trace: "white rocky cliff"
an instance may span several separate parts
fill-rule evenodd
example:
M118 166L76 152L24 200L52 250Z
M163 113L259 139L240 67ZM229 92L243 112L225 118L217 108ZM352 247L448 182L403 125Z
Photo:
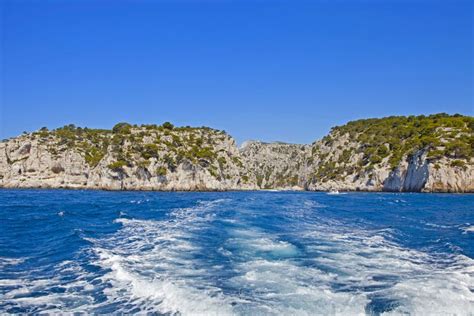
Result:
M175 128L171 124L160 126L153 125L133 126L124 123L116 125L113 131L84 129L68 126L54 131L42 130L0 142L0 188L77 188L119 190L242 190L265 189L375 191L442 192L474 192L474 159L469 145L474 137L468 126L473 118L442 116L442 120L462 120L457 129L434 126L434 137L428 138L414 134L402 141L390 138L391 134L399 131L399 127L385 131L386 137L380 137L385 130L370 130L373 126L386 126L386 121L379 125L380 121L358 122L334 129L328 136L310 145L277 143L247 142L239 149L232 138L223 132L207 128ZM428 118L438 124L437 118Z
M120 136L117 144L113 145L115 134L105 135L106 140L99 146L106 146L102 154L96 155L98 161L92 160L95 148L86 140L76 141L73 146L67 144L59 137L52 135L41 137L39 133L24 135L0 143L0 186L14 188L36 187L41 188L83 188L117 190L209 190L254 189L251 184L242 183L239 151L236 147L233 139L222 133L208 129L202 129L149 131L143 136L144 129L135 128L125 137ZM140 136L139 140L132 138Z

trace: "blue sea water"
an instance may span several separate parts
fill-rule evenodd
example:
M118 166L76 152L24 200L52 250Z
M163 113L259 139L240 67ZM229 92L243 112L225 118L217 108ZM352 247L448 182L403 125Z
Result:
M338 195L304 192L237 192L203 193L123 192L48 190L0 190L0 313L50 313L73 312L100 313L138 313L192 315L332 315L384 314L443 315L474 315L474 195L430 194L351 193Z

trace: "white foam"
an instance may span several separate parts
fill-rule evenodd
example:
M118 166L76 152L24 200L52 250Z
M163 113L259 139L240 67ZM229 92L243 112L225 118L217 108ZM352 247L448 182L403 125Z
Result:
M11 307L22 308L31 312L47 311L52 313L61 312L99 312L113 306L115 312L133 313L140 312L177 313L184 315L224 315L232 313L231 298L223 295L221 290L203 278L201 283L200 277L212 272L205 269L192 256L203 251L190 240L194 233L198 234L203 227L214 220L214 207L229 200L218 200L209 202L199 202L196 207L173 210L169 219L162 221L140 220L120 218L115 221L123 226L118 232L105 239L83 238L92 244L92 248L85 251L90 260L90 249L95 258L90 262L105 270L105 274L99 275L83 270L80 262L65 261L55 266L56 277L44 279L32 279L29 275L34 275L34 271L25 271L22 276L16 274L15 279L3 279L0 285L5 294L2 299ZM0 264L10 265L21 263L18 259L0 258ZM97 302L92 294L98 291L108 296L106 301ZM72 280L62 280L62 276L77 276ZM57 293L52 288L64 290ZM40 295L31 295L31 293L43 293Z
M288 260L273 261L265 260L254 260L240 264L239 269L240 275L231 280L232 286L244 288L248 294L248 299L257 302L253 307L254 313L260 314L275 314L288 315L292 314L301 315L325 315L330 314L363 315L367 299L364 295L351 293L335 292L328 286L328 282L336 277L314 268L300 266Z
M386 229L370 231L356 228L334 220L314 217L309 222L305 217L306 207L313 207L309 202L294 206L297 216L300 223L294 237L304 244L305 252L313 255L312 264L302 266L299 262L292 259L297 253L277 259L259 255L262 252L269 252L273 249L291 249L293 245L287 241L282 241L278 235L269 235L260 230L249 227L244 223L239 227L230 232L231 237L221 253L232 258L236 263L235 270L237 274L230 282L231 286L242 289L242 299L259 302L250 309L257 314L312 314L353 315L369 313L429 315L474 315L474 260L465 256L437 257L424 252L405 248L391 241L392 229Z
M321 256L314 259L320 266L325 266L338 275L338 281L353 289L375 287L373 291L367 293L368 298L372 297L396 301L396 307L384 314L445 314L468 315L474 313L474 294L470 289L474 288L474 259L462 256L454 256L443 261L422 252L403 248L379 235L371 235L370 232L356 231L349 233L340 233L328 227L320 227L320 229L306 232L306 237L317 240L324 240L326 245ZM319 251L318 245L313 250Z
M231 237L226 243L226 248L221 252L236 261L235 270L237 275L229 280L229 287L242 289L241 298L252 303L243 310L243 306L237 306L238 314L275 314L290 315L341 314L362 315L367 301L366 297L352 293L337 293L330 288L329 282L338 276L329 274L316 268L303 266L291 259L299 253L298 248L288 241L281 240L278 236L269 234L257 229L245 229L239 227L230 232Z
M105 293L111 301L126 302L134 301L134 305L129 308L134 310L138 304L142 311L152 312L151 311L165 313L179 313L183 315L231 315L232 311L231 307L218 289L209 287L201 290L188 286L184 280L165 278L161 279L157 276L147 277L143 275L143 268L138 272L132 272L125 266L129 266L128 258L101 252L101 264L105 266L109 266L112 271L103 277L104 282L111 283L112 287L105 290ZM127 312L127 310L122 310L122 312Z
M11 307L27 309L30 313L43 312L53 313L76 312L85 311L84 306L92 306L94 299L88 294L93 288L89 281L92 276L82 269L77 263L69 261L65 261L52 268L56 271L55 277L35 279L29 276L34 275L36 268L29 271L23 271L15 274L15 279L5 279L1 280L0 285L4 294L2 297L4 303ZM61 276L70 274L71 272L76 275L75 279L65 282ZM63 292L57 292L59 288ZM54 289L57 291L50 291Z
M104 290L108 298L107 304L120 303L120 312L130 313L135 311L138 306L141 311L187 315L226 315L233 314L232 302L233 298L225 296L220 289L207 280L213 268L218 269L223 267L206 267L206 262L200 262L194 257L205 251L192 241L194 234L199 234L201 230L214 220L215 207L229 200L217 200L209 202L200 202L196 207L173 210L168 220L160 221L119 218L115 221L123 225L122 229L108 239L102 240L96 240L94 250L98 257L96 264L105 269L111 270L101 278L103 283L111 285Z
M19 264L25 261L28 258L16 258L0 257L0 269L2 269L8 266L18 265Z
M278 258L291 257L297 255L299 251L296 246L286 241L274 239L262 232L255 230L234 229L228 233L234 237L227 241L227 246L232 247L241 248L241 251L248 253L249 256L256 257L269 255Z

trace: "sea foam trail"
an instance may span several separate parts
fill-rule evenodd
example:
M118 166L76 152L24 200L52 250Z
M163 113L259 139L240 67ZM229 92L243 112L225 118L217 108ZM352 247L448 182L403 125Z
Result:
M371 231L354 229L350 231L337 231L333 227L344 227L340 225L329 227L324 227L317 225L314 229L308 230L302 235L308 242L307 251L313 254L314 264L325 271L329 271L334 278L328 282L333 288L354 293L364 293L368 300L365 310L370 313L395 314L412 314L417 315L421 314L440 315L452 314L461 315L474 315L474 260L463 255L437 256L423 252L404 248L385 238L391 231Z
M214 286L206 280L214 270L210 268L202 268L206 265L193 257L204 251L192 239L214 220L216 207L229 200L219 200L198 203L196 207L173 210L168 219L161 221L119 218L115 221L123 227L105 239L82 238L91 243L91 247L83 250L80 256L82 260L61 262L53 267L54 278L34 278L33 275L42 273L31 270L24 273L12 275L12 279L1 279L0 286L3 308L10 311L25 310L32 312L46 311L51 313L68 312L81 312L102 313L121 312L126 313L149 312L171 314L178 313L184 315L232 315L231 298L225 297L220 288ZM2 258L1 262L3 266L18 264L24 261L19 259ZM91 264L101 268L101 273L87 271L83 267Z
M0 293L2 293L1 301L4 303L3 309L12 313L22 310L27 310L31 313L37 313L44 312L53 313L76 312L84 311L84 306L92 306L94 303L93 295L96 290L93 283L94 275L84 270L77 262L65 261L56 265L52 269L54 272L52 276L48 278L41 277L41 278L34 277L35 274L41 274L40 268L28 270L10 275L10 279L4 279L0 280Z
M209 202L202 202L197 207L174 210L166 221L122 219L116 220L124 226L119 231L108 239L96 241L93 249L99 258L93 263L109 271L101 278L102 282L109 285L103 292L108 297L106 302L96 308L100 311L107 311L109 306L120 306L119 311L127 313L142 312L177 313L184 315L232 315L232 298L225 296L220 288L216 287L209 279L216 268L206 266L206 262L201 262L197 257L206 250L201 248L198 243L193 241L215 218L216 209L228 200L217 200Z
M333 291L329 285L331 276L316 268L300 265L292 259L301 255L298 247L287 241L278 240L277 236L270 235L256 229L245 230L238 229L232 233L233 237L228 240L225 246L227 250L226 254L235 257L237 262L235 266L236 276L229 280L229 286L240 289L242 298L251 303L246 306L241 306L237 309L241 314L282 315L364 315L364 308L368 299L363 295Z
M431 253L405 248L394 242L392 236L397 233L391 229L376 230L359 227L345 223L316 217L312 223L305 222L304 227L299 227L298 238L305 246L307 256L320 271L324 271L329 278L326 283L339 292L362 293L367 300L365 312L370 314L405 315L445 315L449 314L462 315L474 315L474 260L466 256L458 254L451 255Z
M404 248L391 240L392 229L373 230L356 227L336 220L318 216L313 212L308 212L308 208L315 210L324 206L306 202L293 205L293 210L286 210L288 217L298 219L297 224L291 229L291 222L270 234L245 222L237 222L221 252L234 259L236 275L229 280L229 287L240 288L243 298L254 303L245 310L235 308L244 314L250 310L258 314L290 314L305 315L320 314L345 315L376 314L399 315L443 315L447 314L474 315L474 259L461 255L433 255L420 251ZM291 240L298 240L298 245L291 244Z

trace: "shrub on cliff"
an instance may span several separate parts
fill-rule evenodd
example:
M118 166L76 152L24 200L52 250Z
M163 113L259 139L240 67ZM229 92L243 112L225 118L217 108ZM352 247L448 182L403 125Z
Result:
M441 113L428 116L394 116L377 119L366 119L349 122L345 125L334 127L331 134L333 136L348 134L351 139L358 141L361 145L360 150L364 155L364 160L376 164L380 163L384 157L389 156L389 164L394 168L399 164L403 157L412 154L418 150L427 149L430 158L438 159L444 156L459 159L471 159L474 155L474 139L473 134L474 118L457 114L451 115ZM332 138L328 136L322 139L327 146L331 144ZM388 145L389 151L385 146Z
M118 160L108 165L108 168L116 172L123 171L123 167L127 165L127 162L123 160Z
M167 172L167 169L165 167L161 166L157 168L156 171L157 176L166 176Z
M124 122L121 122L117 124L112 128L113 133L122 134L130 134L132 126L128 123Z
M148 159L153 158L151 157L158 158L159 157L158 153L159 149L157 145L155 144L145 144L143 147L141 154L144 159Z
M162 124L162 126L164 129L171 130L175 127L174 126L173 124L169 122L166 122Z
M454 167L458 167L463 168L467 165L466 164L464 161L460 160L455 160L451 162L451 166Z

